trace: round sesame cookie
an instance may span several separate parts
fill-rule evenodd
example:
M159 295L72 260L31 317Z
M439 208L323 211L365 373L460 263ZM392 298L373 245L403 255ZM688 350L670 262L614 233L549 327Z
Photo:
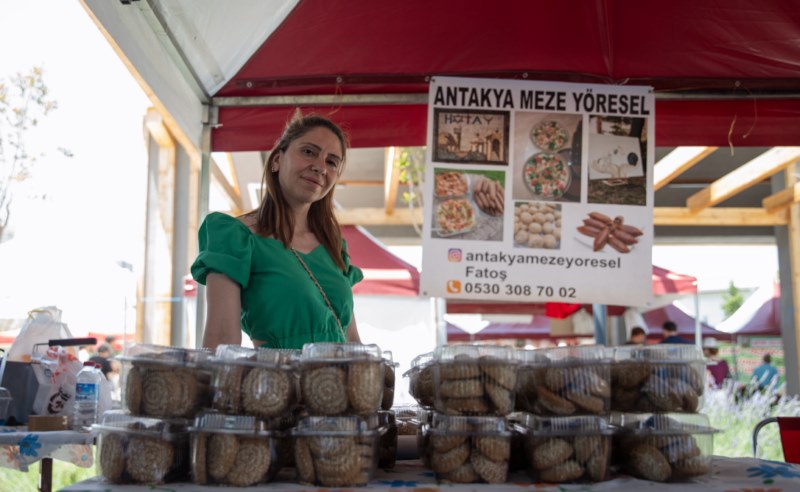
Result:
M237 453L232 467L225 477L225 482L229 484L242 487L251 486L264 480L269 469L271 458L271 453L268 439L260 438L240 438L239 440Z
M508 466L508 460L498 461L494 461L479 452L473 451L470 456L470 461L478 475L480 475L481 479L488 483L502 483L506 481Z
M560 483L574 481L582 477L584 473L583 469L575 460L568 460L552 467L540 470L538 475L540 480L546 482Z
M104 433L101 437L101 442L99 456L100 469L103 477L114 483L121 483L126 464L124 437L120 434L114 433Z
M384 382L383 364L378 362L370 361L365 362L351 362L348 367L347 384L347 394L350 405L356 413L363 413L374 412L380 407Z
M533 450L532 455L532 467L537 470L541 470L553 467L565 461L573 455L574 449L572 445L564 439L558 438L548 438L536 445Z
M454 470L466 462L470 456L470 449L469 444L465 443L446 452L434 452L431 457L431 467L435 473L447 473Z
M210 476L215 480L222 483L232 468L236 459L239 443L236 435L230 434L214 433L209 439L207 445L207 469Z
M172 442L147 437L131 436L128 443L126 471L135 482L156 484L163 483L166 476L173 464L174 454L174 446Z
M278 369L257 367L250 370L241 383L242 401L242 407L245 414L263 418L268 418L280 416L288 410L292 399L292 381L286 371Z
M347 410L348 402L346 373L342 368L335 366L324 366L307 371L303 374L302 385L304 403L312 414L323 415L337 415Z
M672 470L669 463L664 455L655 447L645 444L639 444L631 449L627 462L630 473L638 477L654 481L663 482L668 480L672 474Z

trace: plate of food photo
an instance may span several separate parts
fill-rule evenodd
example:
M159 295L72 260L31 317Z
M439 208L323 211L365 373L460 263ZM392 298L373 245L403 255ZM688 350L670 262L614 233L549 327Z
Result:
M523 180L526 186L537 198L545 200L555 200L562 196L568 189L571 181L571 173L568 164L560 154L542 152L535 154L527 159L522 168Z
M476 224L475 217L475 212L471 203L465 199L448 199L439 203L436 208L436 233L441 237L451 236L457 234L468 232L474 229Z
M548 120L543 122L532 128L530 137L535 146L544 151L549 152L554 152L564 147L569 140L569 133L562 125L555 121Z
M453 171L438 172L435 176L435 187L434 192L435 196L440 198L459 197L466 195L468 190L468 178L463 172Z

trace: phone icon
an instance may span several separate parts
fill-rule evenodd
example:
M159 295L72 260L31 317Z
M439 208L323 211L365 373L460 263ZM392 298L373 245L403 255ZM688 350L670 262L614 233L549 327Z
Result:
M451 294L457 294L461 292L461 282L458 280L449 280L446 285L447 292Z

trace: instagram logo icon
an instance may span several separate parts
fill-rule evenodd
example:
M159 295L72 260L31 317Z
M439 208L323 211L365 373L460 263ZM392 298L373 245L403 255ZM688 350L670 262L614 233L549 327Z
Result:
M448 261L451 262L461 262L462 260L462 250L458 248L450 248L448 251Z

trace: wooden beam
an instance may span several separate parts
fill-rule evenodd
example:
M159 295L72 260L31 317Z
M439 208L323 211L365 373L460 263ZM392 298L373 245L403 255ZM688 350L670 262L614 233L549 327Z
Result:
M687 200L687 207L694 213L715 205L782 170L800 159L800 147L774 147L719 179L707 187L691 196Z
M778 211L783 210L792 205L800 203L800 183L796 183L794 186L790 186L785 189L771 195L762 200L762 205L768 213L774 213Z
M336 214L338 221L342 225L411 225L415 223L419 224L422 220L422 210L418 208L412 210L408 208L400 208L395 210L391 215L387 214L385 208L352 208L348 209L337 209Z
M397 153L399 149L396 147L388 147L385 152L384 195L384 205L386 215L392 215L395 210L395 206L399 185L400 168L397 164Z
M692 167L717 149L717 147L704 147L686 146L684 147L678 147L665 156L655 164L654 171L654 192L658 190L672 181L679 175Z
M773 214L767 213L764 209L755 207L735 208L708 208L696 213L691 211L687 208L675 207L655 207L654 212L654 225L661 226L777 226L786 225L788 220L786 211Z
M161 115L156 109L152 107L148 109L144 119L144 123L146 128L160 149L175 149L175 142L166 126L164 125L164 121Z
M787 348L787 354L800 354L800 309L797 308L800 304L800 207L795 205L786 209L785 213L789 214L788 231L788 239L790 271L790 277L792 297L790 302L792 306L794 335L789 338L784 332L782 339L785 344L792 339L795 347ZM785 181L788 188L796 188L798 184L796 174L798 167L794 166L785 170ZM800 374L795 374L788 377L789 386L788 390L796 394L800 392L800 388L791 388L792 379L796 385L800 384Z
M224 196L229 203L232 215L241 215L244 211L244 207L241 195L228 181L226 177L219 167L215 160L211 159L211 164L210 168L212 179L222 190Z

